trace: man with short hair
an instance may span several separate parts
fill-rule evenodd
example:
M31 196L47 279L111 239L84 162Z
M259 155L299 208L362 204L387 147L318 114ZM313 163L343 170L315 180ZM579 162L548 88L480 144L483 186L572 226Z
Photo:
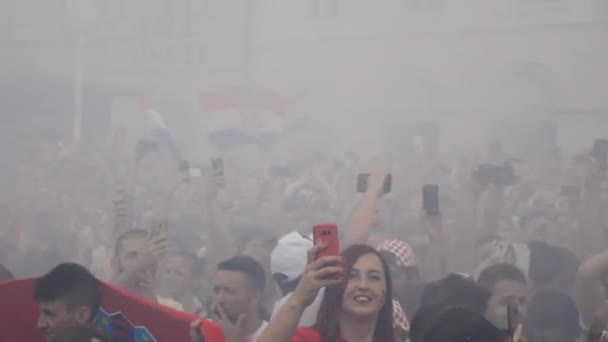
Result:
M446 307L450 306L463 308L470 311L483 314L487 308L488 302L490 295L488 291L469 279L460 274L450 274L444 278L428 284L424 289L420 304L420 308L422 308L433 305Z
M65 263L59 265L36 281L33 297L40 307L40 315L36 326L43 331L48 342L58 330L74 326L84 325L93 321L99 308L101 299L101 293L99 281L83 266L72 263Z
M152 300L157 301L156 294L152 286L154 280L159 259L166 254L168 247L168 242L165 234L156 234L152 235L148 231L139 229L133 229L122 234L117 240L115 247L115 252L114 259L112 263L114 271L113 284Z
M510 264L502 263L488 267L481 272L478 279L478 284L487 290L491 295L486 309L484 315L487 319L498 328L504 331L513 330L520 324L525 314L529 292L528 286L524 274L516 267Z
M245 256L235 256L218 264L216 273L213 280L213 304L215 313L219 319L225 334L227 342L248 341L254 341L261 334L267 323L258 317L258 308L263 296L265 285L265 272L261 265L251 257Z

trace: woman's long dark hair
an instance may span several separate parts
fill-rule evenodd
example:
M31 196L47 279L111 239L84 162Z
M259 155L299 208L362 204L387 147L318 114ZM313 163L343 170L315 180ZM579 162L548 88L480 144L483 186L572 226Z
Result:
M366 245L354 245L349 247L342 252L345 264L348 268L352 268L357 261L364 255L371 254L375 255L381 260L385 276L386 286L386 292L385 303L379 313L376 324L374 334L375 341L380 342L395 342L393 326L393 310L390 272L387 264L380 254L373 247ZM314 327L321 335L322 342L333 342L340 341L341 337L339 323L343 300L343 295L346 288L346 284L326 288L323 300Z

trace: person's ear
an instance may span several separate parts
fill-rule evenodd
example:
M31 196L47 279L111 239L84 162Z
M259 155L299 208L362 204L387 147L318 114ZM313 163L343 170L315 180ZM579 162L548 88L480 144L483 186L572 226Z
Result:
M76 319L78 323L83 325L89 323L94 317L95 313L88 307L80 307L76 313Z
M260 305L262 303L263 293L262 291L255 291L252 296L251 298L254 302L256 306Z

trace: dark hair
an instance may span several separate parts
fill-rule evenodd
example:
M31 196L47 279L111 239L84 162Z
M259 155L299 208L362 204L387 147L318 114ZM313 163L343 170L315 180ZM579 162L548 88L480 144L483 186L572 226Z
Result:
M80 265L73 263L62 263L36 281L33 297L36 302L51 302L57 300L63 300L70 310L84 306L91 309L91 321L99 308L101 299L101 291L99 282L87 269Z
M529 243L530 255L529 278L536 287L545 287L550 286L554 289L556 285L560 290L568 292L574 287L576 277L576 273L580 262L573 252L565 248L553 246L540 241L533 241Z
M422 307L426 306L437 305L445 307L460 307L481 314L485 312L490 295L488 291L472 281L457 274L453 274L433 283L429 283L425 288L422 296L421 303Z
M524 336L528 336L537 331L559 331L565 333L570 338L575 339L579 337L581 333L581 328L579 324L579 312L575 303L568 295L558 292L542 292L535 295L528 306L527 312L524 319L523 328Z
M374 335L376 341L395 341L393 326L393 312L391 282L390 271L388 265L376 249L367 245L353 245L341 252L347 267L352 268L357 261L363 256L368 254L372 254L378 257L381 261L386 282L386 300L384 305L380 310L376 324ZM346 286L345 284L327 287L318 313L317 320L314 327L320 334L323 342L332 342L341 340L340 334L339 323L340 312L342 307L343 296Z
M444 308L443 312L439 313L426 327L421 336L413 341L428 342L495 342L504 341L506 336L498 329L485 319L481 314L469 311L462 308L453 307L449 308Z
M123 248L124 241L132 239L143 238L148 238L149 234L149 232L145 230L141 229L133 229L127 231L123 233L117 238L115 246L115 256L118 257Z
M57 334L54 335L50 342L90 342L94 337L102 342L111 342L110 338L102 331L96 327L91 325L81 325L79 326L75 326L60 330Z
M248 256L235 256L218 264L217 269L218 270L240 272L246 275L254 289L260 292L264 292L266 277L265 271L258 261Z
M409 330L411 341L416 342L421 341L425 334L428 330L431 325L437 320L437 318L447 310L454 307L448 306L439 305L428 305L417 310L411 319L410 330Z
M14 279L14 275L3 265L0 265L0 281L3 281L10 280Z
M274 279L278 286L283 296L295 291L296 288L299 283L299 282L302 277L302 275L301 275L296 278L292 280L287 280L287 276L281 273L276 273L272 275L273 280Z
M558 249L542 241L531 241L528 245L530 249L530 259L528 276L532 283L537 286L541 286L546 285L556 280L560 271L560 254Z
M520 283L526 283L526 277L518 268L513 265L506 263L501 263L499 264L493 265L484 269L480 274L477 281L478 284L492 294L495 284L502 280L508 280Z

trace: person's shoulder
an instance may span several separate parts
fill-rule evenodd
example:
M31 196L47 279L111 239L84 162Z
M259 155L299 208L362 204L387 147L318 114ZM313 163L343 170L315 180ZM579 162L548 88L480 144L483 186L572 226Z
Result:
M302 327L297 329L291 341L294 342L316 342L321 341L321 337L317 330L311 327Z

